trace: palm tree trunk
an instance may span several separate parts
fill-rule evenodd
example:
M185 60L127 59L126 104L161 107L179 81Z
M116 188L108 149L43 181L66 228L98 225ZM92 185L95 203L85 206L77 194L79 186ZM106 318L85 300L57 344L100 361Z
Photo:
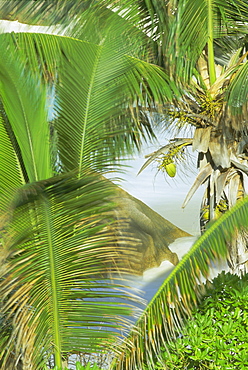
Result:
M240 231L236 233L232 241L228 246L229 250L229 257L228 264L232 272L238 275L248 272L248 235L247 231L243 230L240 230Z
M227 177L227 183L223 186L223 190L220 200L219 197L218 191L216 184L213 180L215 176L210 176L202 200L200 212L200 228L202 234L206 229L207 222L210 222L219 217L234 205L239 200L243 198L244 194L244 189L242 183L242 176L241 174L239 185L235 191L232 186L232 178ZM229 254L228 257L228 264L231 272L240 275L248 271L248 232L243 229L236 230L231 241L232 242L227 242L227 246ZM234 169L227 169L225 170L230 172ZM232 193L232 188L235 192L235 194ZM235 198L235 203L232 202ZM246 174L242 175L246 176Z

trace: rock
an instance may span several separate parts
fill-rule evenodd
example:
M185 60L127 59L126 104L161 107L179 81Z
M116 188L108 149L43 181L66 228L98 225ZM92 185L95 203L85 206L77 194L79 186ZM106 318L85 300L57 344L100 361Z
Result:
M116 205L114 213L114 217L116 221L115 228L116 240L121 249L118 267L126 269L133 274L142 275L144 271L150 268L159 266L163 260L167 260L175 266L178 262L178 258L177 254L172 252L168 247L175 239L191 235L182 230L164 218L141 201L126 192L117 186L114 201Z

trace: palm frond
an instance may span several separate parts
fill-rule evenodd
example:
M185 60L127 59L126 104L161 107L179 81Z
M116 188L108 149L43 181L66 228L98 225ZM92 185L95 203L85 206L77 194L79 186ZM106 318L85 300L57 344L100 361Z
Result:
M3 112L1 112L0 119L0 161L1 165L0 178L0 212L2 213L5 209L9 202L14 192L20 185L24 184L25 180L24 182L21 166L15 151L14 152L12 144L5 127L4 122Z
M170 21L163 27L169 27L170 31L161 36L159 39L163 46L164 64L168 72L170 70L174 78L181 78L185 81L190 81L192 77L197 61L202 53L207 53L209 61L214 62L214 55L210 55L214 50L214 45L215 39L220 40L224 37L238 33L236 32L245 33L245 14L247 11L247 5L242 1L238 3L236 1L212 0L207 1L203 0L186 0L184 1L174 2L174 9L170 17ZM168 14L170 7L170 3L165 7ZM162 23L158 28L163 30ZM212 66L209 71L215 72ZM158 2L154 1L151 3L155 4ZM160 22L164 22L161 18Z
M227 102L231 110L231 112L235 115L240 115L243 111L243 113L247 113L248 90L247 78L248 72L248 63L247 61L243 63L242 63L239 68L238 70L232 79L227 91L226 98L227 98Z
M24 60L26 68L30 68L34 75L41 74L43 83L48 86L56 85L55 99L57 113L56 126L60 156L57 160L61 165L63 169L70 170L81 167L84 160L83 155L87 152L86 159L95 158L99 142L104 141L106 150L106 159L111 153L112 159L117 157L122 153L133 148L133 143L139 148L142 138L148 133L153 134L149 120L149 106L163 105L165 101L170 100L178 93L175 85L160 68L144 61L126 55L119 51L118 38L114 40L107 40L102 46L66 37L41 34L27 34L23 33L15 35L10 34L0 35L5 42L10 44L14 51ZM89 143L84 142L86 135ZM44 96L39 101L44 103ZM89 147L94 144L95 149ZM107 136L104 131L109 131Z
M51 82L52 84L56 79L58 70L61 63L61 55L63 51L60 41L63 37L55 37L55 35L36 33L21 32L19 33L4 33L0 35L0 40L9 50L11 54L15 53L21 60L21 65L24 67L37 78L37 76L42 76L43 82L47 83Z
M115 4L111 4L111 1L104 1L93 5L83 12L84 13L77 14L75 21L71 24L69 28L65 30L65 35L89 42L99 45L112 41L115 45L116 52L125 53L137 57L142 57L143 60L149 60L149 48L147 48L148 36L143 31L138 28L137 24L140 17L138 6L138 4L132 3L132 7L130 7L130 12L123 3Z
M206 180L211 174L213 172L212 165L211 167L210 163L207 163L200 171L195 180L192 186L187 194L182 206L182 208L185 208L188 203L196 191Z
M148 369L154 369L159 363L162 367L166 365L160 357L160 351L162 347L166 348L166 342L175 339L175 333L179 333L185 319L189 318L193 308L195 307L201 295L201 285L202 277L208 278L211 268L219 261L228 258L227 246L236 230L240 228L246 228L248 225L247 209L248 205L248 199L241 200L230 210L213 223L199 239L194 244L190 250L183 258L164 282L147 307L123 345L123 350L121 355L117 357L113 363L115 369L136 370L141 369L145 363Z
M36 1L23 0L22 2L11 1L2 1L0 4L0 18L2 19L14 21L18 20L20 22L30 24L46 26L61 24L67 24L72 21L76 14L82 12L95 2L94 0L78 1L56 0L52 2L47 2L46 0Z
M140 118L140 107L144 107L142 112L149 114L149 106L154 106L172 98L177 91L173 83L159 68L141 60L124 55L108 46L99 46L82 43L78 43L78 49L74 48L74 55L64 61L64 71L61 75L61 83L58 87L57 118L58 145L63 169L71 170L79 166L79 174L82 170L82 167L92 158L95 168L100 168L96 160L100 142L104 142L105 146L100 146L105 152L106 158L116 159L127 150L131 151L135 145L139 147L142 139L146 133L146 128ZM68 130L68 122L70 122L70 130ZM99 164L103 167L103 161Z
M109 222L109 213L112 207L106 200L111 193L109 182L99 181L99 175L89 174L78 180L70 175L57 177L26 185L18 191L11 205L7 224L4 225L4 241L1 250L1 279L0 288L3 301L1 312L3 319L3 329L7 324L13 327L6 344L1 350L1 369L14 355L14 361L21 360L24 369L42 369L49 358L55 354L55 363L61 367L61 357L76 352L96 353L110 347L120 334L120 329L125 323L124 315L131 315L132 309L125 303L121 303L121 298L128 299L128 293L119 293L124 286L109 282L107 273L112 270L118 256Z
M21 58L20 59L16 53L13 59L14 49L11 44L5 43L3 39L2 45L3 49L1 54L0 63L1 69L0 76L1 82L0 89L0 94L4 110L9 122L15 138L20 150L21 155L29 181L37 181L51 176L49 132L49 128L47 124L46 97L46 89L39 80L29 73L25 73L25 68Z

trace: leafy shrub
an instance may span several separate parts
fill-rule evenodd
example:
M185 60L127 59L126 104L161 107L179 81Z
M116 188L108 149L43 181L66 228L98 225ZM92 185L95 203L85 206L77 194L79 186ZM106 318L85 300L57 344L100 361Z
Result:
M167 349L163 351L161 355L164 362L165 366L157 365L156 369L196 369L200 370L211 369L240 369L238 370L248 369L248 273L241 278L238 276L223 272L216 277L213 281L210 287L206 285L206 293L201 303L193 313L193 317L187 323L185 327L179 335L177 340L169 345Z

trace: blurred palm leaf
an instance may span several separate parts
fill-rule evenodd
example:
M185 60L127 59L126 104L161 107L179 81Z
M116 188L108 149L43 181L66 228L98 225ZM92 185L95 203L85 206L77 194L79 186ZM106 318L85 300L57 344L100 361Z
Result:
M48 26L61 23L62 24L67 24L71 22L75 16L75 14L78 14L88 8L90 5L95 3L95 0L78 1L56 0L51 2L46 1L35 1L31 2L28 0L24 0L21 2L11 1L2 1L0 5L0 15L1 19L18 21L23 23Z
M2 42L3 49L0 60L0 71L1 87L0 94L2 101L3 107L12 131L20 150L22 158L29 181L35 181L47 178L52 175L51 169L50 156L49 129L47 123L46 98L46 90L39 80L30 74L23 74L24 66L21 59L17 55L13 58L14 49L6 42Z
M117 357L113 363L115 369L135 370L142 369L145 363L147 368L153 370L158 364L162 367L166 366L160 357L161 347L166 348L166 342L175 339L175 335L179 333L184 321L190 317L193 308L198 302L202 294L201 287L202 278L208 278L212 267L220 261L228 258L228 252L226 244L232 239L238 229L243 229L248 227L248 198L243 199L245 200L240 201L229 211L213 223L207 230L194 244L190 250L183 258L164 282L145 310L128 337L124 342L122 354Z
M1 313L3 317L2 336L4 337L4 327L12 326L12 330L6 340L5 346L1 348L1 368L5 368L5 362L14 357L14 362L20 358L25 369L42 369L50 357L55 353L55 363L60 367L62 354L77 352L97 352L110 347L116 337L121 334L115 329L126 324L121 315L129 315L132 309L119 302L119 297L125 297L124 293L120 294L120 285L109 284L107 274L113 267L117 252L114 246L114 236L104 220L109 219L110 204L105 201L111 192L109 182L99 181L99 176L89 174L78 180L71 176L65 175L26 185L18 191L11 206L7 224L3 225L5 232L3 246L1 250L1 280L0 288L3 301Z
M4 126L4 120L3 116L0 116L0 161L1 165L0 178L0 213L4 210L6 205L8 204L15 189L19 187L20 185L24 183L24 179L23 179L19 161L14 150L11 142ZM3 114L3 110L1 113Z

